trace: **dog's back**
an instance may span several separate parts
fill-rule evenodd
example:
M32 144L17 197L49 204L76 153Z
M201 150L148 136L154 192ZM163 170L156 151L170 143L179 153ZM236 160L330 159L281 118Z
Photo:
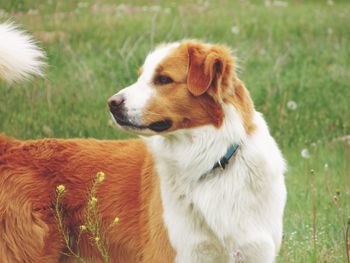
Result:
M86 207L89 200L89 193L97 172L102 170L106 175L106 179L100 185L96 194L101 225L101 232L109 245L109 254L113 262L141 262L141 255L145 262L158 262L167 255L172 257L172 253L162 221L162 214L159 187L154 188L156 178L153 174L152 161L142 140L106 141L87 139L74 139L70 140L52 139L29 141L14 140L0 136L0 232L3 238L0 242L0 263L27 262L61 262L69 259L62 254L65 250L65 243L59 230L55 214L56 189L58 185L65 185L65 190L61 205L63 209L66 228L70 231L71 240L77 240L79 233L79 228L86 220ZM80 252L83 258L93 258L98 262L102 261L89 233L82 233L78 248L73 241L74 249ZM120 217L121 225L110 227L115 217ZM152 235L154 230L157 234L149 241ZM159 246L163 246L163 250L157 250Z
M0 135L0 156L10 147L12 143L10 139L9 139L5 136L1 134Z

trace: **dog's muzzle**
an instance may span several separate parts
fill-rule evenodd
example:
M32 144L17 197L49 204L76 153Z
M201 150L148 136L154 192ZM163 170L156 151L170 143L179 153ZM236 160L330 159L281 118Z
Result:
M172 121L170 120L163 120L154 122L148 125L142 125L132 122L128 116L127 115L124 103L125 102L125 98L121 95L113 95L108 101L108 105L115 121L121 126L122 126L135 129L149 129L155 132L160 132L168 130L172 125Z

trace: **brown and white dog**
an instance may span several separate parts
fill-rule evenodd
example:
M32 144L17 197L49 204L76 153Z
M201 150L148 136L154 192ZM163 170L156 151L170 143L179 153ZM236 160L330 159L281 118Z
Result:
M0 137L0 263L29 262L70 262L75 260L64 255L66 251L62 236L58 229L53 207L56 187L63 184L66 188L63 203L65 223L74 240L79 232L79 226L83 223L88 192L96 173L104 170L106 178L99 188L97 195L99 212L103 223L102 232L107 241L111 262L179 262L183 263L202 262L273 262L281 244L283 211L286 198L286 191L284 182L285 162L261 114L255 111L250 95L235 73L233 56L228 48L220 45L205 44L195 41L185 41L159 46L147 56L136 82L110 98L108 102L113 118L119 127L127 131L141 135L141 140L103 141L90 139L18 141L4 136ZM39 72L38 68L41 56L27 56L33 47L22 46L22 51L29 60L15 61L0 50L0 74L7 79ZM103 262L89 236L82 234L78 249L82 256L95 262ZM6 33L15 39L20 36L15 29L7 27ZM107 228L117 215L121 223L115 228ZM29 72L27 65L28 61L37 65Z

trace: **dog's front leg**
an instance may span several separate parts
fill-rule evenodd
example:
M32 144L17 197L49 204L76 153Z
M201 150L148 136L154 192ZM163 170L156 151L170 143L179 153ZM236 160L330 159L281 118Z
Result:
M272 263L275 261L275 257L276 249L274 244L272 240L267 237L264 239L256 240L245 244L240 247L240 251L242 252L243 258L242 256L243 261L241 262L254 263Z
M164 218L168 231L170 241L176 252L176 256L175 263L205 263L228 262L227 254L216 238L211 232L200 214L191 206L179 206L170 208L170 206L164 206Z

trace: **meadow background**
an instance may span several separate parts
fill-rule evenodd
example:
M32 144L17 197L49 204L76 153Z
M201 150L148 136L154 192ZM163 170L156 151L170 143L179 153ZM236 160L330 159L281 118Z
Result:
M286 178L288 190L288 201L285 213L284 241L277 262L349 262L346 253L346 240L349 236L350 214L350 52L350 1L231 1L227 0L209 1L172 1L148 0L126 1L100 0L77 1L0 0L0 23L10 18L35 36L48 55L46 77L25 84L10 85L0 82L0 131L21 139L52 137L87 137L115 139L125 138L130 136L115 129L110 119L106 103L109 96L135 81L138 69L147 53L159 43L191 38L227 44L234 49L239 63L239 75L251 92L257 110L263 113L288 162L289 169Z

